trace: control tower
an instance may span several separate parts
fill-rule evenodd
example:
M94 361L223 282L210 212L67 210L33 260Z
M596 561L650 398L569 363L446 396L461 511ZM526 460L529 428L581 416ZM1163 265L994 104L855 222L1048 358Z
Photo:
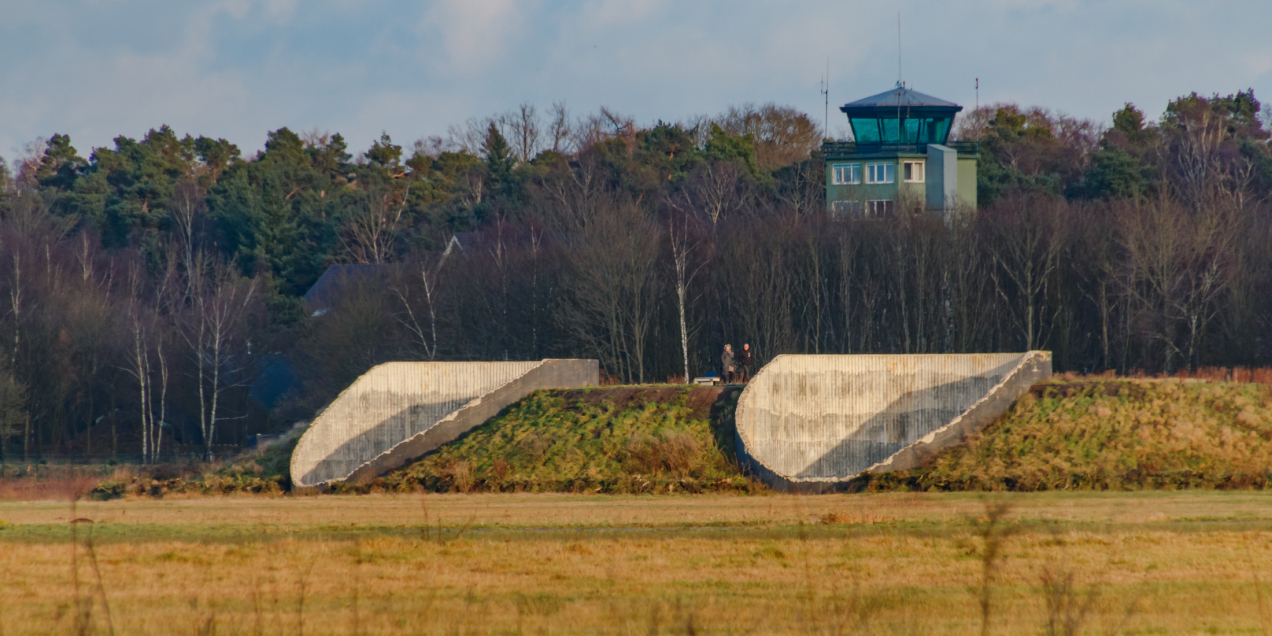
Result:
M879 218L891 215L901 206L921 207L946 215L959 208L975 209L977 202L976 192L978 143L948 140L955 116L963 106L909 89L899 83L894 89L844 105L840 109L848 117L855 141L826 141L822 147L826 163L827 207L833 213L862 218Z

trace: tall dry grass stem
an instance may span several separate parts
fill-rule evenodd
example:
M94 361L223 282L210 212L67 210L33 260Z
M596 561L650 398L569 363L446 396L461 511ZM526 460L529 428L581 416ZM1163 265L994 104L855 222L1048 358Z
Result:
M1085 595L1079 593L1075 581L1075 572L1061 565L1048 565L1044 568L1040 581L1048 616L1046 631L1047 636L1075 636L1081 633L1082 626L1092 610L1097 594L1097 589L1090 585Z
M981 580L977 596L981 617L981 636L989 636L992 612L992 592L994 576L999 568L1005 545L1011 529L1003 524L1012 507L1010 503L1003 501L985 503L982 517L973 521L976 528L976 534L980 541L977 555L981 563Z
M94 520L79 517L77 513L77 503L86 491L86 485L73 479L69 490L70 500L71 551L73 607L75 612L74 630L76 634L88 634L94 632L93 623L93 611L96 600L100 600L110 636L114 636L115 632L109 604L104 587L104 583L92 536ZM86 596L81 590L79 555L80 549L78 531L79 525L88 525L88 530L84 547L89 558L89 563L95 575L95 587Z
M299 592L297 610L298 636L304 636L304 630L305 626L304 615L306 596L308 589L308 582L309 576L314 566L312 561L308 561L305 566L297 570Z
M1256 608L1260 623L1260 632L1262 636L1269 636L1268 623L1262 591L1262 587L1260 578L1258 574L1258 568L1255 563L1253 554L1247 537L1245 548L1247 556L1247 561L1250 565L1256 598Z
M362 540L360 536L355 539L355 565L353 575L352 620L352 628L351 632L352 636L357 636L361 633L360 624L359 603L360 591L362 583L361 578L361 568L363 561Z
M96 580L98 593L101 601L108 628L108 633L113 636L115 633L110 605L108 601L104 587L104 583L95 549L93 538L93 531L94 525L90 522L87 539L87 548L90 561Z
M261 593L259 576L254 573L252 578L253 582L253 587L251 596L253 617L253 629L254 636L263 636L264 632L263 618L261 612L260 597Z

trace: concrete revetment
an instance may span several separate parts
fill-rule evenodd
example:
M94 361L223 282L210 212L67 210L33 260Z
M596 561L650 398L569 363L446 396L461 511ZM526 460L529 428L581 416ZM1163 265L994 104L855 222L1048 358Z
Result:
M960 443L1007 410L1031 385L1051 375L1051 353L1038 351L1019 354L909 355L780 355L764 367L742 393L736 412L738 459L762 481L779 490L812 491L833 490L866 471L908 470L942 450Z
M393 362L375 366L346 389L315 419L299 441L291 459L292 483L299 487L323 486L346 481L363 482L406 465L497 415L499 411L538 389L586 387L599 385L599 361L578 359L531 362Z

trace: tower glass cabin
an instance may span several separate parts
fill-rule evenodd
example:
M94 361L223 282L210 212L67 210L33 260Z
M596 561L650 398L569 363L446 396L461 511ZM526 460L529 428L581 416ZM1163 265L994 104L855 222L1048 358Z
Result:
M890 215L900 206L922 206L929 210L946 214L957 208L976 208L976 176L978 145L974 142L948 142L956 113L963 109L959 105L897 85L895 89L843 105L840 109L847 116L853 132L854 142L824 142L823 153L826 161L827 207L832 213L871 218Z

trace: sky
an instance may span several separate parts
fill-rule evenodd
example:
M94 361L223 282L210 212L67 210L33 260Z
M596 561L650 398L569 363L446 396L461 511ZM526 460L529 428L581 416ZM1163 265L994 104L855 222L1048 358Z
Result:
M67 133L84 157L120 135L137 138L166 123L179 133L227 138L249 154L263 147L266 132L282 127L343 133L352 150L364 150L384 131L401 145L528 102L543 109L560 100L577 116L605 106L645 124L719 112L734 104L771 102L797 107L820 121L825 110L819 84L829 67L831 132L847 127L836 106L892 88L898 78L898 12L902 78L914 89L965 105L1009 100L1106 122L1125 102L1132 102L1156 119L1170 99L1190 92L1227 94L1248 88L1272 103L1272 12L1266 0L977 0L439 0L408 2L362 0L5 0L0 9L0 155L11 161L35 138Z

